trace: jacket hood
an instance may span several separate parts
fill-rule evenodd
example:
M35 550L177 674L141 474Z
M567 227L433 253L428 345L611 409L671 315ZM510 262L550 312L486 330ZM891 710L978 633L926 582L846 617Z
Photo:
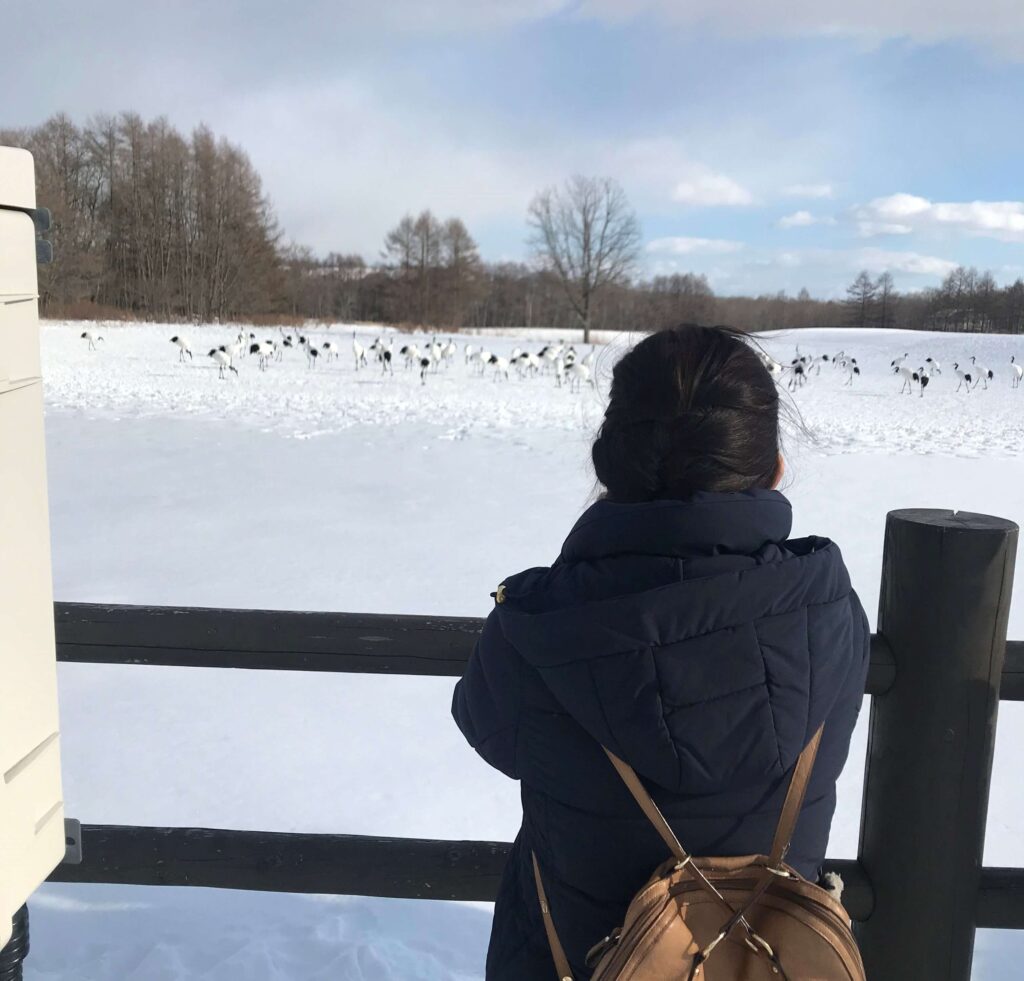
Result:
M621 552L682 557L726 553L750 554L767 543L779 543L788 538L792 525L792 509L788 500L776 490L753 490L748 492L724 494L701 493L684 502L668 500L637 504L619 504L601 500L582 515L568 535L561 552L564 562L614 555Z
M837 546L823 537L786 541L792 522L790 503L777 491L755 491L739 494L702 494L690 500L629 504L597 503L580 517L551 569L533 569L506 580L504 598L496 612L505 637L540 674L561 705L589 733L651 779L680 793L709 793L734 780L784 773L829 711L850 667L853 627L850 581Z

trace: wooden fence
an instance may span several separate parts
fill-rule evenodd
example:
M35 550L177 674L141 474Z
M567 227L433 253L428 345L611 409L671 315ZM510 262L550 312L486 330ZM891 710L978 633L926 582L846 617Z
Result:
M1024 929L1024 869L983 868L982 851L999 699L1024 701L1024 642L1005 642L1018 529L1012 522L975 514L917 510L890 512L886 526L878 633L873 636L867 690L872 699L859 859L826 863L846 881L844 902L855 921L870 981L968 981L976 927ZM493 900L509 845L501 842L430 840L204 829L82 825L82 864L59 866L50 881L195 886L271 891L458 900ZM483 623L478 619L323 613L112 606L56 604L58 659L66 662L449 676L460 676Z

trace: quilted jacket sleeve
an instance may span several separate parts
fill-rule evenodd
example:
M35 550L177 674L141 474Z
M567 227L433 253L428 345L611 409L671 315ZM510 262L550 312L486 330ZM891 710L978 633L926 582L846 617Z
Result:
M518 653L504 637L496 616L493 612L488 618L463 677L455 688L452 710L453 717L469 743L489 764L514 779L519 779L516 757L516 746L521 706L522 662Z

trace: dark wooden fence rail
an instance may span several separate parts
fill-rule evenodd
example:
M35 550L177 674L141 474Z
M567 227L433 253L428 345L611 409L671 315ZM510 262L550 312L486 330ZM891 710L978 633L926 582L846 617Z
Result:
M1024 701L1024 641L1005 642L1017 529L1011 522L961 512L893 511L887 520L879 635L873 635L866 692L874 697L859 860L826 862L846 881L845 903L857 927L871 981L968 981L975 926L1024 930L1024 869L982 868L981 859L998 700ZM202 886L270 891L467 900L493 900L508 846L501 842L429 840L203 829L82 825L83 864L59 866L50 881ZM483 623L479 619L352 614L123 606L59 603L55 605L58 660L66 662L447 676L460 677Z
M484 621L478 618L134 606L56 602L57 659L64 662L407 675L461 677ZM893 654L884 636L872 634L871 664L865 693L880 696L892 686L896 672ZM1024 701L1024 641L1007 642L1001 694L1003 700Z

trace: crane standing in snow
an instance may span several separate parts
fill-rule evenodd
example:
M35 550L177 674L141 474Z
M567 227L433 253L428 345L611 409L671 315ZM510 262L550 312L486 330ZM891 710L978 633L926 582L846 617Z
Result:
M308 367L315 368L318 359L320 355L319 349L310 343L308 339L304 337L299 337L299 344L306 354Z
M355 330L353 331L352 338L352 347L355 363L355 370L357 371L362 367L367 365L366 351L363 345L358 341Z
M505 380L509 381L509 371L510 363L507 358L493 354L490 358L488 363L494 367L494 374L493 378L496 382L500 375L504 375Z
M980 380L983 384L983 389L987 391L987 381L994 379L994 372L977 363L975 356L971 356L971 362L974 367L972 372L975 376L975 388Z
M842 384L845 386L852 386L855 377L860 375L860 370L855 358L848 359L844 356L839 362L836 362L836 366L840 367L846 374L846 381Z
M175 335L170 340L179 350L179 361L182 362L185 360L185 354L188 354L189 360L192 360L192 353L190 349L190 342L186 337L179 335Z
M954 362L954 370L959 380L958 386L956 390L958 393L962 387L966 384L966 393L969 394L971 390L973 378L971 373L963 371L960 367L958 363Z
M270 343L265 341L250 344L249 350L249 354L257 356L258 360L258 366L261 371L267 370L270 361L274 354L274 348ZM227 353L226 349L222 346L221 350Z
M211 357L218 366L220 379L226 379L225 371L232 371L237 377L238 371L231 363L231 357L226 350L224 345L219 348L211 349L208 356Z
M566 369L566 374L568 375L570 392L580 392L583 383L592 384L591 373L589 368L581 363L574 363Z
M902 380L902 385L900 390L900 394L912 394L913 385L919 382L919 377L918 373L906 367L899 365L893 369L894 374L900 376Z
M415 343L404 345L400 348L399 353L404 357L406 370L412 368L414 364L418 364L421 359L421 353Z

